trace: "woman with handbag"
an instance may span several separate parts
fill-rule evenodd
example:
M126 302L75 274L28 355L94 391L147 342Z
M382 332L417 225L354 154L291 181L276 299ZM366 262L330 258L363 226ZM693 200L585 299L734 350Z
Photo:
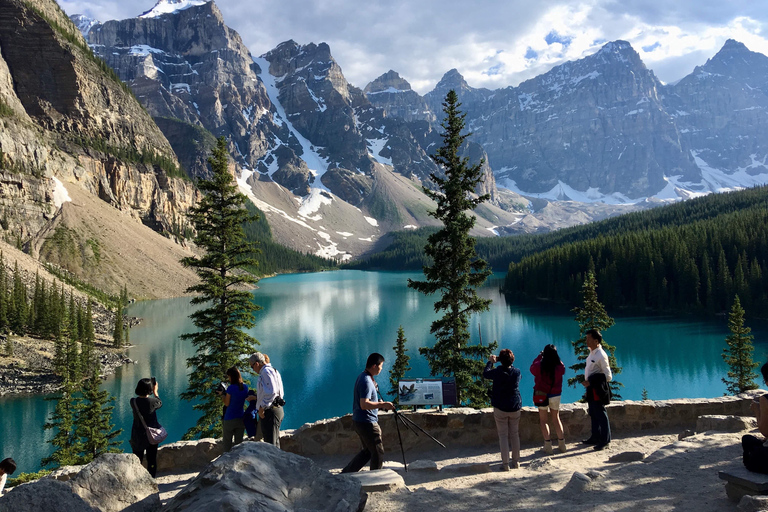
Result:
M499 356L491 355L483 373L484 378L493 380L491 403L494 408L494 415L499 439L502 462L501 471L508 471L519 467L520 450L519 427L519 422L521 415L522 401L519 390L521 375L520 370L512 365L514 361L514 355L510 349L502 349ZM493 367L497 361L501 363L501 367Z
M138 381L135 391L137 398L131 398L131 404L133 411L133 421L130 442L133 453L143 462L144 454L146 453L148 471L153 478L156 476L157 466L157 452L159 442L167 435L164 429L158 422L156 411L163 406L158 396L158 385L154 379L145 378Z
M534 375L534 405L538 406L540 426L544 439L544 451L548 454L554 454L550 434L549 419L551 421L557 436L559 451L564 454L566 450L562 423L559 416L559 411L565 367L560 358L554 345L548 344L533 362L529 370Z

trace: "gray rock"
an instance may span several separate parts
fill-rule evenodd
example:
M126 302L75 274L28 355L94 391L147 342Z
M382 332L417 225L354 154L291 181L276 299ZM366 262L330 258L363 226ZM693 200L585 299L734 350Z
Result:
M551 457L545 457L543 458L537 459L533 461L528 465L528 469L536 471L542 470L546 470L554 466L553 462Z
M451 464L443 467L442 470L466 474L479 474L491 472L490 463L459 463L457 464Z
M47 475L43 478L58 480L64 482L68 481L80 472L84 467L83 465L78 465L76 466L65 466L58 468Z
M79 496L73 492L70 486L66 483L51 479L43 479L30 483L21 485L12 489L0 499L0 510L18 512L40 512L45 511L68 512L99 512Z
M165 506L164 512L183 511L187 512L221 510L272 510L276 511L293 510L331 510L335 512L363 510L367 496L361 489L359 481L330 473L320 468L309 459L289 453L263 442L243 442L215 460Z
M593 480L588 476L580 472L574 472L569 482L560 492L567 494L576 494L585 492L591 489Z
M438 470L437 464L435 461L423 459L419 459L408 464L408 471L410 472L414 471L433 472L437 472Z
M645 454L641 452L637 451L627 451L629 452L624 452L611 456L608 460L609 463L614 463L629 462L640 461L645 458Z
M588 476L593 480L604 478L605 474L606 473L599 471L595 470L591 470L587 472L587 476Z
M686 430L679 434L678 436L678 440L681 441L686 438L695 435L694 431L690 429L686 429Z
M391 491L405 487L405 483L402 477L391 469L379 469L381 470L365 471L343 474L343 478L350 478L360 482L362 491L367 492L382 492Z
M753 428L757 425L755 418L742 416L708 415L702 415L697 418L696 431L699 432L713 431L724 432L739 432Z
M102 512L154 512L159 510L161 506L157 483L140 463L138 458L132 454L122 454L108 453L101 456L86 466L68 482L73 491L81 497L93 507Z
M761 496L745 495L739 501L737 510L740 512L759 512L768 510L768 496Z
M201 470L206 467L208 463L223 453L223 444L221 439L205 438L200 440L190 441L181 441L161 446L158 451L158 456L157 460L159 472L170 470Z

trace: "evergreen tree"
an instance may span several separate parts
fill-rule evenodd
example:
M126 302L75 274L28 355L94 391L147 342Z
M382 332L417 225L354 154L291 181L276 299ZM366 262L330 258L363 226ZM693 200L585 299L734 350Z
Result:
M404 331L402 325L400 325L398 331L396 343L393 348L395 352L395 361L390 370L390 382L391 386L389 394L394 396L393 403L399 405L399 394L398 381L402 379L411 368L409 365L410 356L406 354L407 351L406 346L407 340L404 335Z
M76 332L72 332L66 339L65 355L67 378L71 383L78 383L82 375L81 372L82 367Z
M11 295L12 301L12 309L9 320L11 330L17 334L21 335L25 334L28 316L28 309L26 288L22 281L20 272L18 266L18 262L16 262L14 267L13 282L13 290Z
M53 368L56 375L64 379L68 379L69 375L67 365L67 343L60 332L54 337L54 349Z
M584 381L585 362L590 352L586 342L586 332L592 329L598 329L603 335L602 347L608 354L610 367L614 378L610 383L611 390L615 399L622 399L618 391L622 384L615 379L616 375L621 372L621 368L617 364L615 356L615 347L608 344L605 340L605 331L614 325L615 321L607 313L602 303L598 300L597 291L597 285L594 273L588 272L582 287L582 295L583 305L572 310L576 315L575 319L579 326L580 338L572 342L578 363L569 367L576 372L576 376L568 379L568 384L573 387Z
M55 429L56 433L48 442L54 447L54 453L42 459L41 466L51 466L55 467L80 464L81 445L75 434L74 421L77 414L78 405L73 392L74 387L71 382L65 379L65 383L61 391L61 395L55 398L57 402L54 410L51 414L49 421L45 423L44 430L50 430Z
M0 251L0 332L6 332L8 328L8 286L7 271L2 251Z
M113 346L116 348L122 348L123 344L123 334L124 330L123 321L123 307L122 302L118 302L113 333Z
M4 349L5 349L6 356L11 357L13 356L13 344L10 336L9 335L6 339L5 345Z
M81 447L82 459L83 464L88 463L103 453L112 452L119 452L120 442L116 439L123 429L113 430L115 425L111 424L114 399L106 390L99 390L101 380L98 375L98 371L94 366L84 387L82 405L79 409L75 421L75 434Z
M87 307L85 315L84 337L85 341L90 343L92 347L95 342L95 331L93 323L92 302L89 297L87 304Z
M204 195L200 202L188 212L197 233L195 242L204 252L203 256L182 258L183 265L194 269L202 282L186 289L196 295L190 303L206 305L190 315L198 331L182 335L183 339L191 340L196 349L195 355L186 360L190 369L188 389L180 396L186 400L196 401L193 408L201 412L201 416L183 438L190 439L197 437L217 437L221 435L221 399L213 392L230 366L246 367L243 356L255 351L258 341L242 331L254 327L253 311L260 308L253 303L253 295L244 288L255 283L256 278L242 270L257 263L250 255L257 249L245 240L242 225L254 219L245 209L246 197L240 193L228 168L226 140L220 137L209 161L212 172L211 178L197 183Z
M425 281L408 280L408 286L428 296L440 291L441 296L434 306L436 312L444 312L443 316L432 323L431 332L437 338L433 347L420 347L419 352L427 358L432 375L455 376L459 404L482 406L488 403L488 384L481 377L485 361L496 347L478 345L470 346L469 319L471 314L486 311L492 301L477 296L476 289L483 284L491 272L484 260L476 257L475 238L468 236L476 218L466 213L488 199L489 195L475 196L474 191L483 178L482 162L469 167L469 159L459 157L459 151L469 134L461 135L466 114L460 114L457 93L451 89L442 105L446 116L441 125L445 131L442 135L443 144L432 158L445 173L444 177L433 173L430 177L438 187L438 192L425 188L424 193L437 203L437 209L429 214L443 223L443 228L429 236L423 252L432 259L432 264L423 266Z
M758 376L754 371L760 364L753 362L754 347L752 342L754 338L749 327L744 326L744 312L738 295L736 295L730 312L728 325L731 332L726 338L727 347L723 351L722 356L729 368L726 378L722 379L726 386L728 393L735 395L758 387L754 379Z

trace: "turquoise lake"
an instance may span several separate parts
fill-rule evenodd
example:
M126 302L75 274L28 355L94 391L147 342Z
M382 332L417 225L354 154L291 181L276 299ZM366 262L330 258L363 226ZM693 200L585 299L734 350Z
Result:
M419 273L337 271L320 273L284 275L261 280L253 298L263 309L256 313L257 326L251 332L261 343L260 350L268 354L283 378L287 402L284 429L351 412L352 386L369 353L379 351L388 359L378 384L383 391L389 388L388 372L399 325L404 327L412 368L409 377L429 377L427 363L418 355L418 347L434 343L428 329L435 316L432 299L406 288L407 278L422 279ZM721 356L728 330L725 317L709 321L660 317L619 316L607 305L608 312L616 317L616 325L605 333L606 340L617 347L617 361L624 371L615 378L625 385L621 395L626 399L640 399L644 387L651 399L717 397L726 391L721 379L728 370ZM116 398L113 422L122 429L123 448L127 451L132 416L129 401L139 378L156 376L163 405L157 416L169 433L168 442L177 441L197 419L191 405L177 397L187 386L186 359L194 353L190 343L179 340L179 335L191 330L189 298L141 302L131 306L127 314L143 318L141 325L131 330L132 347L127 354L138 363L121 368L103 384ZM478 341L478 325L484 342L498 340L501 348L511 348L516 357L515 364L524 371L521 389L525 405L531 405L533 380L527 368L546 343L554 343L567 366L575 363L570 341L578 337L578 326L565 306L544 308L508 304L499 289L504 274L495 274L480 292L482 296L494 299L489 312L473 316L471 330L474 342ZM14 457L21 472L35 471L50 448L42 427L55 404L41 395L0 399L0 458ZM755 360L765 361L768 349L766 324L747 320L755 335ZM580 389L564 388L563 402L579 400Z

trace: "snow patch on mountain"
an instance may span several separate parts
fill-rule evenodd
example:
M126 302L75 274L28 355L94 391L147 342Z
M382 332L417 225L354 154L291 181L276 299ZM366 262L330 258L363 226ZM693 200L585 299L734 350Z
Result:
M54 184L53 199L54 204L56 208L60 208L64 202L71 202L71 199L66 188L61 181L57 177L53 177Z
M755 154L750 155L752 161L748 166L736 168L734 172L727 173L721 169L714 168L707 164L699 155L701 151L692 150L691 154L702 175L702 184L706 185L709 191L714 192L721 192L739 189L761 185L768 183L768 167L766 164L766 155L760 161ZM755 172L755 170L762 168L763 172Z
M312 216L312 214L318 211L323 204L328 205L332 205L332 197L326 192L313 187L307 196L301 199L298 215L315 221L322 219L322 215L318 215Z
M320 208L321 204L330 204L331 199L326 192L315 189L305 199L297 198L301 203L298 214L305 219L293 217L286 212L258 199L254 194L248 180L255 172L245 168L236 180L240 191L258 208L264 212L271 212L315 233L322 241L315 239L317 246L314 255L326 258L335 258L345 261L351 260L352 254L338 249L338 243L332 241L331 236L327 233L314 228L307 223L304 219L311 221L321 220L322 216L308 216ZM345 233L341 236L353 236L353 233ZM280 185L276 183L274 185L279 187Z
M288 129L297 139L302 147L303 153L300 157L304 160L310 170L316 178L311 187L328 191L326 187L322 185L320 178L327 172L328 166L328 161L316 152L311 142L298 132L289 120L282 105L279 100L279 91L276 84L276 79L269 71L269 63L263 56L252 60L259 66L262 71L260 77L265 86L270 100L277 111L274 121L277 125L284 124Z
M388 143L388 139L366 139L366 144L370 146L369 151L370 156L380 163L389 166L393 166L391 158L387 158L380 155L380 152L386 147Z
M76 14L70 17L70 18L85 38L87 39L88 32L92 29L91 28L99 23L98 21L82 14Z
M364 217L367 222L373 226L376 227L378 226L378 223L376 219L369 217L366 216Z
M151 9L138 16L140 18L152 18L181 11L192 7L204 5L211 0L159 0L155 6Z

